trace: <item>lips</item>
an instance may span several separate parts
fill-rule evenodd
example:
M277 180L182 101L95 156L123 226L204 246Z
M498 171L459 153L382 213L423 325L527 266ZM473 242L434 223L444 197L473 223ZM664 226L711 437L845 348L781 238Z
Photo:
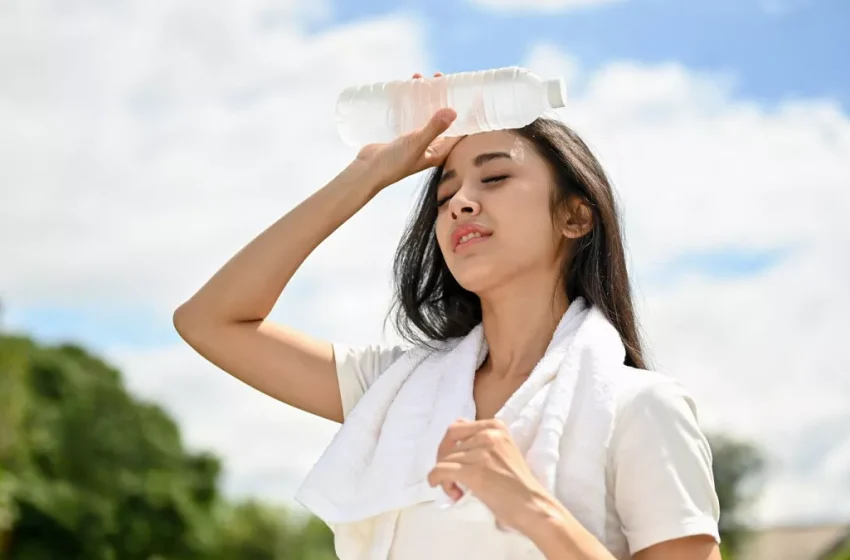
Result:
M456 228L451 235L452 247L455 251L469 244L473 244L481 241L492 235L492 231L478 224L466 224Z

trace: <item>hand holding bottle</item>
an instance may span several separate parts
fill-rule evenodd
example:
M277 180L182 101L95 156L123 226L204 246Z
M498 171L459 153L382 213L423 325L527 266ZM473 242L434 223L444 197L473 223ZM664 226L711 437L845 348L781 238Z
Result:
M458 116L453 109L441 109L435 113L427 124L419 129L399 137L389 143L365 145L359 152L354 162L349 166L349 170L356 169L358 173L365 173L377 182L380 189L384 188L420 171L441 165L453 147L463 137L441 137ZM413 79L421 79L422 74L413 74ZM443 75L438 72L433 76L438 77Z
M415 78L349 86L341 92L336 103L335 116L340 137L347 145L361 147L370 143L385 143L423 127L439 108L452 108L458 116L446 134L456 137L497 130L522 128L540 117L555 117L554 110L565 106L566 100L565 82L561 79L543 79L524 68L508 67L497 69L455 73L443 76L439 73L432 79Z

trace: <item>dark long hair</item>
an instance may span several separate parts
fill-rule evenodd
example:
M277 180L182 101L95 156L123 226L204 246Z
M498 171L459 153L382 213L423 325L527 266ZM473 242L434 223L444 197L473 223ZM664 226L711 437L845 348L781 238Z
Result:
M593 214L593 228L585 235L576 241L570 256L563 259L562 282L569 302L581 296L590 304L597 306L618 331L626 350L626 365L641 368L647 367L632 300L618 210L610 183L598 160L574 131L557 120L539 119L525 127L511 131L530 142L551 168L555 181L552 197L552 216L556 220L570 196L581 196ZM473 293L462 288L449 271L436 240L435 225L437 216L436 191L443 169L438 167L431 175L418 201L418 207L401 240L394 260L395 300L391 311L398 333L411 342L425 345L467 335L482 319L481 300Z

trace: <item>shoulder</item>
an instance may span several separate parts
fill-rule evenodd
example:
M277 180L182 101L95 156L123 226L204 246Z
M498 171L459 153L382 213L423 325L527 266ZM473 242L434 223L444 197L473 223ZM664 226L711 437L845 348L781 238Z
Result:
M697 420L697 409L694 399L686 387L677 379L670 375L654 371L622 366L616 376L616 383L613 384L617 416L620 419L647 411L660 414L679 413L683 412Z
M700 427L697 406L691 394L683 384L673 377L666 374L623 366L614 387L616 410L611 441L612 458L621 463L633 460L632 454L646 452L647 447L663 454L675 451L669 458L674 461L685 453L696 455L700 461L710 467L712 458L708 442Z
M719 514L719 505L714 485L711 450L707 439L700 427L694 400L684 386L674 378L660 373L624 367L614 385L617 408L609 453L608 484L612 491L618 516L633 553L648 546L666 540L699 534L709 535L718 540L717 525Z
M403 356L410 355L418 359L434 355L441 355L449 351L457 344L460 339L451 339L444 341L432 341L427 344L414 345L409 343L354 345L338 343L333 343L334 356L338 373L353 371L370 380L369 384L382 373Z
M404 356L411 355L411 359L418 360L431 355L440 355L451 349L461 339L451 339L446 341L434 341L427 345L395 344L376 344L356 346L337 343L333 344L334 356L344 415L348 413L365 393L383 373Z
M360 373L368 374L369 377L375 377L406 353L412 350L409 346L402 344L374 344L357 346L338 343L334 343L333 346L335 362L338 370L354 370Z
M335 343L333 347L337 375L344 416L348 413L380 375L405 354L412 351L411 347L401 344L377 344L357 346Z

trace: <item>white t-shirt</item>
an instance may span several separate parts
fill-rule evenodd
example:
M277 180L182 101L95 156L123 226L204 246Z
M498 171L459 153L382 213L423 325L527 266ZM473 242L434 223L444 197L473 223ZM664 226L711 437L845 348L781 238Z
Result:
M714 486L709 445L699 427L693 401L676 381L657 373L634 369L634 381L618 397L618 405L607 468L606 547L618 560L626 560L640 550L664 541L695 535L709 535L718 540L719 505ZM492 524L472 524L463 522L452 509L442 510L426 502L401 511L394 535L391 559L416 560L439 558L446 560L496 560L521 557L518 552L529 542L523 537L500 531ZM399 346L371 346L356 348L335 344L334 351L344 414L348 413L381 373L407 350Z

